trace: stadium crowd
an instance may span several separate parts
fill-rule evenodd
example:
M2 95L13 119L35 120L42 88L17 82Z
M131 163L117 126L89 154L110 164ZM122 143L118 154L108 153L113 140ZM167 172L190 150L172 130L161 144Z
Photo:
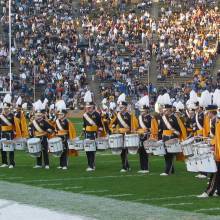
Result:
M125 7L123 0L118 6L112 0L102 7L98 4L85 4L77 11L70 0L61 1L43 0L17 0L12 2L13 44L13 52L19 64L19 74L17 84L13 83L14 91L24 94L33 94L32 88L34 83L38 87L43 85L45 89L42 95L47 97L51 101L61 97L72 106L76 107L80 102L87 88L87 81L91 75L100 81L100 87L103 97L116 96L124 92L135 100L143 94L150 91L154 102L159 91L151 83L149 89L142 78L146 76L151 66L152 56L156 55L157 67L157 72L151 73L157 75L158 80L166 80L168 76L178 75L183 76L188 75L193 76L193 80L183 85L177 85L172 94L177 95L175 91L181 91L182 95L191 88L198 90L204 88L215 89L219 82L213 81L210 72L215 62L219 36L219 23L220 17L218 8L206 8L207 1L196 0L192 2L186 1L181 2L176 0L166 1L160 11L160 16L157 21L151 17L148 9L144 8L139 4L136 8ZM1 19L4 32L8 32L8 6L5 0L1 1L3 15ZM3 65L7 59L7 47L1 42L0 61ZM2 77L0 83L8 87L8 77ZM109 82L109 86L105 86L102 81ZM110 5L112 9L106 10Z

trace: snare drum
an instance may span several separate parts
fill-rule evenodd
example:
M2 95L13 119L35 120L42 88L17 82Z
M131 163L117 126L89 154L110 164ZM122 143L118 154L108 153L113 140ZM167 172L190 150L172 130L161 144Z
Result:
M162 156L166 154L166 151L165 150L163 141L157 141L153 143L151 148L153 155L160 156Z
M68 141L68 149L71 150L81 151L84 150L84 141L79 139L78 137L72 140L73 139L70 139Z
M140 139L138 134L126 134L124 137L124 147L128 148L128 152L131 154L136 154L137 152L139 147Z
M2 143L2 150L8 152L10 152L14 151L15 147L14 141L12 140L3 140Z
M63 146L62 139L59 137L56 137L49 139L48 142L49 151L51 152L53 156L58 157L60 157L63 151Z
M119 155L120 154L122 149L124 148L123 139L123 135L121 134L112 134L114 135L110 135L109 138L109 147L110 147L112 151L112 155L113 154Z
M184 157L185 156L192 156L193 154L193 150L192 145L195 139L194 138L193 136L192 138L190 138L182 142L181 141L181 145Z
M40 138L31 138L27 140L28 152L29 152L31 156L36 157L40 157L41 153L41 142Z
M210 145L206 143L203 143L199 144L197 149L198 151L197 150L198 154L200 154L201 155L211 153L211 145Z
M26 150L27 148L27 140L23 138L17 138L13 140L15 144L15 149L18 150Z
M152 148L153 144L157 142L158 141L154 139L150 139L143 142L143 144L145 149L148 154L153 153Z
M178 138L173 138L175 139L172 139L165 141L165 145L168 153L178 153L182 152L181 146L179 142Z
M108 137L101 137L103 138L98 138L95 140L96 144L97 150L105 150L109 148L109 144Z
M185 160L186 166L188 172L199 172L198 167L198 158L194 156L192 157L190 157Z
M95 140L85 139L84 142L84 150L87 152L96 151L96 145Z
M213 173L217 172L217 168L216 163L214 159L214 157L212 153L209 153L201 155L200 154L199 159L197 165L198 166L198 170L201 172Z

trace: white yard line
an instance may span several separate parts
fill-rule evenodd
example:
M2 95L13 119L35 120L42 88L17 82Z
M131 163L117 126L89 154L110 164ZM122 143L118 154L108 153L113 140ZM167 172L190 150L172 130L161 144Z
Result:
M124 197L128 196L132 196L135 194L115 194L111 195L106 195L106 197L111 198Z
M43 184L39 184L38 186L40 187L47 186L59 186L63 184L61 183L47 183Z
M188 203L180 203L166 204L161 205L164 207L177 206L191 205L194 203L190 202Z
M80 191L78 192L83 194L86 193L101 193L110 191L108 190L89 190L87 191Z
M146 201L151 201L162 200L177 199L185 198L192 197L196 197L196 195L180 195L182 196L178 196L166 197L162 197L150 198L146 198L140 199L132 200L133 202Z
M24 183L30 183L45 182L49 182L64 181L79 180L96 179L102 179L117 178L134 177L142 177L147 175L141 174L130 174L126 175L126 174L124 175L119 175L113 176L115 175L109 176L96 176L80 177L67 178L47 179L39 179L25 180L21 182Z
M63 187L58 189L60 190L65 189L65 190L72 189L79 189L84 187L81 186L72 186L68 187Z
M220 207L214 207L212 208L208 208L193 210L196 212L210 211L220 210Z
M22 203L28 204L34 206L43 207L48 209L55 210L60 212L83 216L88 216L92 218L103 220L116 220L120 219L133 220L153 220L157 219L164 220L168 220L172 219L179 220L219 220L219 216L208 216L204 214L198 213L193 213L152 206L152 205L138 203L125 201L121 201L111 198L105 198L97 196L74 193L50 189L45 189L37 187L30 186L22 184L17 184L6 182L0 182L0 194L2 199L13 200ZM23 219L21 218L15 218L11 218L9 219ZM65 218L60 218L59 220L63 219L68 220Z

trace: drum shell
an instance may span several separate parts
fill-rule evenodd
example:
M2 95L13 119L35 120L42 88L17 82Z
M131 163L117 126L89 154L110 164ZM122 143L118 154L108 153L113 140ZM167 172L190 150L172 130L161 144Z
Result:
M18 139L15 139L13 140L15 144L15 149L18 150L26 150L27 148L27 140L22 138Z
M190 156L194 155L193 151L192 146L191 144L184 144L186 145L182 145L182 151L184 156Z
M189 158L185 160L186 166L188 172L198 172L199 171L198 168L198 164L197 166L198 162L198 158L196 157L189 157Z
M170 139L172 140L165 141L165 147L168 153L178 153L182 152L181 146L178 139Z
M121 134L113 134L115 135L110 135L109 138L109 148L113 149L116 148L122 148L124 147L123 140L123 135Z
M95 140L96 144L97 150L107 150L109 147L109 142L108 138L98 138Z
M143 145L145 149L148 154L153 153L152 148L153 144L154 144L158 141L154 140L149 139L149 140L144 141L143 144Z
M11 152L14 151L15 147L15 145L13 141L11 140L6 140L2 141L2 150L7 152Z
M39 157L41 153L42 148L41 146L41 142L40 138L30 138L32 139L28 139L27 144L28 148L28 152L32 155L31 156L35 157Z
M66 141L68 142L68 149L70 149L71 151L71 149L75 150L80 151L84 150L84 141L79 139L78 137L77 139L71 140Z
M62 139L58 137L54 137L56 138L52 138L48 140L48 147L51 153L54 154L56 155L54 156L60 156L63 150L63 146Z
M84 142L84 150L87 152L91 152L96 151L96 145L95 140L85 139Z
M136 147L138 148L139 147L140 139L138 134L127 134L129 135L125 135L124 138L124 147L130 148L131 146L131 148Z
M162 156L166 154L165 148L164 147L164 143L162 141L158 141L156 142L155 142L151 148L153 155L158 156Z
M215 173L217 172L217 169L216 162L215 162L213 154L205 154L200 156L198 161L197 163L198 169L200 172Z

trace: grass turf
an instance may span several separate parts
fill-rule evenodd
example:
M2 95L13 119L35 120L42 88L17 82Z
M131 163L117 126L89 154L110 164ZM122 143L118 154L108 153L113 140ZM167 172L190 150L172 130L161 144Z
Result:
M219 198L202 199L198 199L194 196L204 191L208 179L203 180L195 179L195 174L187 173L183 162L175 162L176 171L175 175L167 177L160 177L159 174L163 172L164 164L163 157L150 157L150 174L145 175L137 174L139 167L138 155L129 155L130 164L132 168L131 172L125 173L120 173L121 164L119 156L113 155L109 152L98 152L96 158L96 171L92 173L85 172L87 165L86 155L83 151L78 157L71 157L69 161L69 170L57 170L59 162L58 158L50 157L50 170L32 168L35 163L35 159L30 157L27 153L17 151L15 154L16 168L12 169L2 168L0 175L0 180L18 183L22 183L30 185L61 190L78 193L89 194L105 197L111 197L119 200L140 202L173 209L204 213L211 215L220 215ZM75 119L77 130L81 131L80 119Z

